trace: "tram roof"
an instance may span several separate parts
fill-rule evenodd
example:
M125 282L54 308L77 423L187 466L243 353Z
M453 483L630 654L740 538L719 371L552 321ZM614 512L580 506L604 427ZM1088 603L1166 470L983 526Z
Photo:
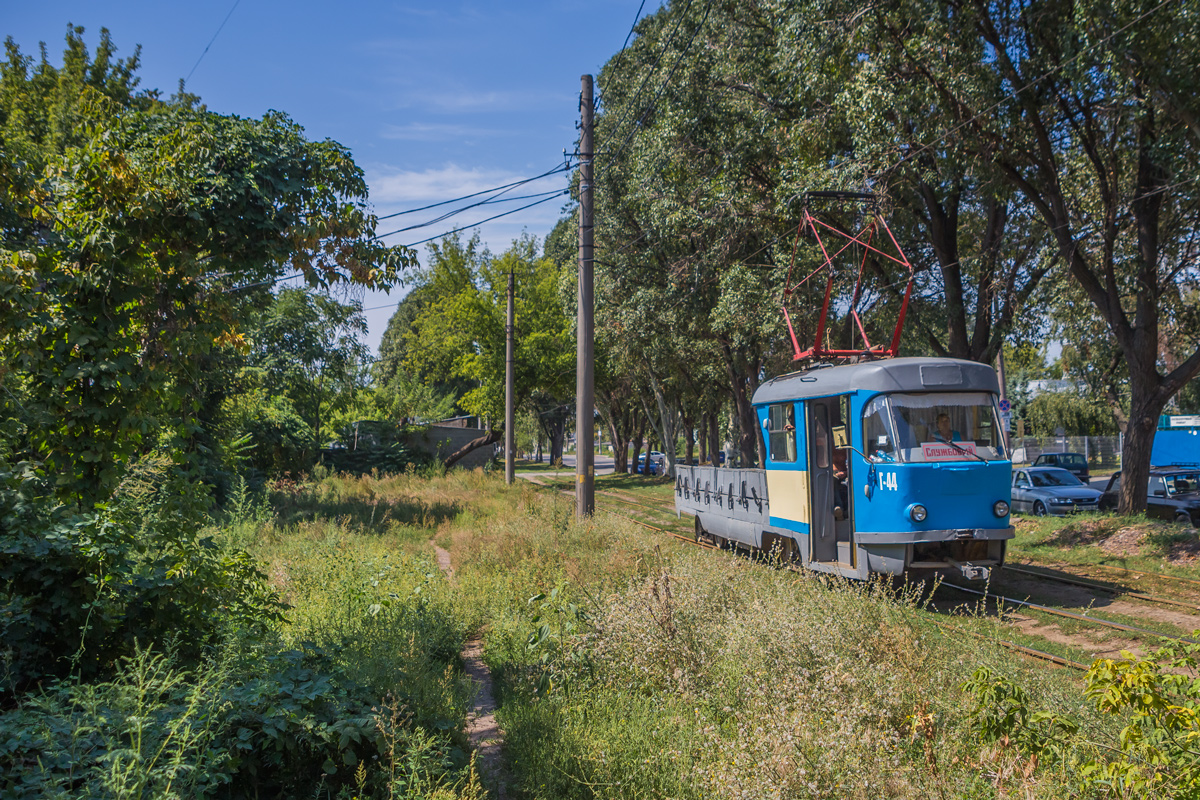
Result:
M757 405L814 397L838 395L856 391L879 392L944 391L976 391L999 392L999 383L994 369L987 364L957 359L909 357L838 366L813 368L777 377L761 385L755 393L752 402Z

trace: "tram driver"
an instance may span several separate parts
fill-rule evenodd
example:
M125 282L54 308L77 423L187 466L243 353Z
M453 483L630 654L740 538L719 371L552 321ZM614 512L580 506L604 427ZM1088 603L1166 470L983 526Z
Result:
M936 419L936 438L941 441L946 442L962 441L962 437L959 431L953 429L949 414L945 412L940 412Z

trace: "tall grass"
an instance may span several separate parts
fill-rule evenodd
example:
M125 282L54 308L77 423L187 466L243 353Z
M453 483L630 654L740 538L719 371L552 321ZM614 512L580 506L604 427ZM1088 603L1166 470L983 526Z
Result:
M1029 705L1072 716L1091 731L1114 727L1083 704L1076 676L1033 665L979 640L955 637L930 622L917 593L796 573L733 555L693 550L604 513L579 523L569 498L477 473L340 477L273 484L268 507L241 489L218 533L227 546L250 549L290 610L265 640L234 630L201 668L183 669L166 653L141 652L110 683L89 687L62 685L0 718L0 756L31 780L0 783L3 796L193 797L258 796L481 798L484 794L462 731L473 688L465 680L457 657L466 636L482 630L500 707L510 798L775 798L1060 797L1076 789L1064 770L1040 766L1009 745L980 741L965 683L981 666L1022 686ZM430 540L451 550L457 575L450 582L435 565ZM959 620L992 636L994 622Z
M458 494L444 501L431 495L418 477L353 480L334 476L315 482L276 485L270 506L243 487L235 487L224 523L208 532L230 550L250 549L289 608L284 621L255 636L232 626L199 663L145 648L104 683L62 682L26 699L0 717L0 797L254 797L258 796L476 798L483 796L462 730L472 688L463 677L457 659L467 628L445 580L429 554L428 541L438 525L457 515L468 477L448 480Z
M863 585L776 569L744 558L684 549L611 517L579 523L563 515L564 499L512 491L515 509L481 529L452 532L464 601L488 625L487 656L497 678L508 757L522 795L533 798L738 797L771 798L994 797L1018 788L1029 797L1062 797L1067 787L1054 773L1010 769L1015 756L977 741L962 684L981 663L1023 682L1041 704L1082 714L1097 725L1096 715L1080 708L1077 679L1016 660L986 642L952 640L927 621L917 596L880 583Z

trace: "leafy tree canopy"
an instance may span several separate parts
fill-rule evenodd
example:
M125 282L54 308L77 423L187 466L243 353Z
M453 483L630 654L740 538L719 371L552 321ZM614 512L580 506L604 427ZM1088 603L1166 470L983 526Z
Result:
M240 317L284 270L299 272L315 287L350 282L379 287L392 286L411 262L411 251L383 246L373 238L375 219L365 206L367 189L362 172L337 142L308 142L299 126L277 111L255 120L211 113L186 96L162 103L154 93L134 93L137 58L114 60L107 35L91 60L72 29L61 69L43 62L36 70L11 42L0 83L0 222L0 380L17 373L25 411L24 448L45 458L66 490L74 486L94 500L113 487L128 456L164 435L185 437L194 431L196 360L221 348L244 346Z
M558 409L573 394L575 378L575 349L571 323L564 315L560 301L561 270L553 260L539 255L537 239L527 236L515 241L510 249L497 258L479 247L477 236L465 242L457 237L448 237L430 249L430 265L421 274L414 292L422 292L427 304L418 321L411 326L405 340L406 364L411 373L435 384L448 375L468 380L471 387L459 402L464 410L496 421L504 418L506 341L505 330L508 273L514 273L516 284L516 335L515 376L518 407L539 406L542 413ZM561 441L561 424L556 437Z

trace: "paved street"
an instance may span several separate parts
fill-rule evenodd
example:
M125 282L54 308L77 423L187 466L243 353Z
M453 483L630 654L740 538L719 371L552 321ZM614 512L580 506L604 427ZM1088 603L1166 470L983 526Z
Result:
M596 475L609 474L614 473L614 458L610 455L596 455L594 463ZM564 467L569 467L573 471L576 465L575 454L566 454L563 459L564 463Z

